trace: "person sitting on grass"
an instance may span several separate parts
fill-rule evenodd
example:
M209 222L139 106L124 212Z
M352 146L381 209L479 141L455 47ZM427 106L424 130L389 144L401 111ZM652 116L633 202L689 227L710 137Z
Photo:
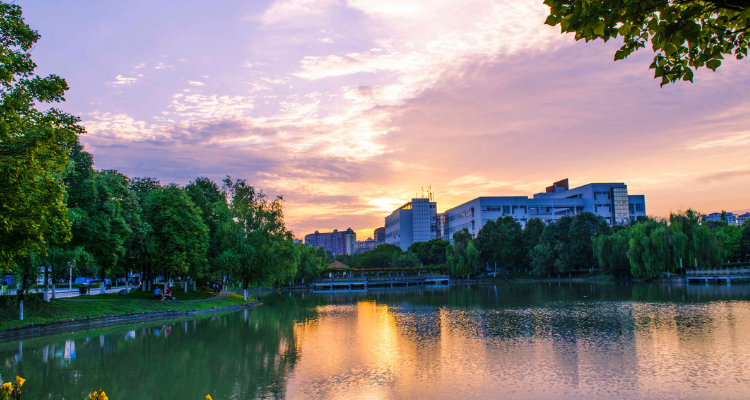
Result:
M174 300L174 297L173 299L171 288L167 287L164 296L164 300Z
M154 290L154 294L156 299L161 300L163 300L163 296L161 292L159 287L156 287Z

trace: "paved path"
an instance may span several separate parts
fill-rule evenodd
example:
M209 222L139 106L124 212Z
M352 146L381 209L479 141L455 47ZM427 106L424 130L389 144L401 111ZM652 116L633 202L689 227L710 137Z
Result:
M63 289L57 287L55 292L56 298L65 298L81 296L79 294L78 288L74 288L70 291L67 286ZM106 290L106 293L116 293L125 288L125 286L121 286L117 287L113 286L111 290ZM92 295L96 294L100 294L100 288L92 288L89 293ZM40 290L39 293L43 293L43 290ZM35 289L32 293L36 293Z

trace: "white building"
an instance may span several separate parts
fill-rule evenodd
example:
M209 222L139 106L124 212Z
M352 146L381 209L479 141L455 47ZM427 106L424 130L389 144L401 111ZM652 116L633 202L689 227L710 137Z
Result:
M369 238L364 241L356 241L355 253L358 254L364 253L364 252L375 249L379 243L373 239Z
M529 219L538 218L547 223L554 221L564 216L571 216L584 212L591 212L602 217L611 225L622 225L646 216L644 195L629 195L625 183L594 183L570 189L566 179L555 183L544 192L536 194L531 198L522 196L504 197L480 197L446 211L442 215L442 239L451 241L454 233L466 228L474 238L487 221L509 216L524 226Z
M437 217L437 212L436 203L427 198L413 198L411 202L407 203L396 210L385 218L385 243L393 244L399 246L402 250L406 251L413 242L427 241L431 239L440 237L439 221Z
M738 216L726 211L725 215L727 223L731 225L737 225L739 220ZM706 216L706 221L710 221L721 222L722 212L712 213ZM741 224L741 222L738 223Z
M747 212L743 214L737 216L737 223L738 225L742 225L746 220L750 219L750 212Z

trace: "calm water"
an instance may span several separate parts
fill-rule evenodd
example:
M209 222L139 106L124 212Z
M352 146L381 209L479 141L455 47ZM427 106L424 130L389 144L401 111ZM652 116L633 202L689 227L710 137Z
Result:
M216 399L289 398L353 399L584 398L748 399L750 390L750 286L671 286L608 284L503 284L492 285L377 291L337 294L289 293L264 296L262 307L242 312L202 318L122 326L0 344L0 381L20 375L28 379L24 399L81 399L101 385L112 399L202 399L208 392Z

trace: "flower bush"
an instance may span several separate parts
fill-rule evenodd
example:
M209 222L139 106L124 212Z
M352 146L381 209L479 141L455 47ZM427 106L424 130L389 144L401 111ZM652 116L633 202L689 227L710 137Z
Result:
M21 398L21 388L26 380L16 375L15 386L10 382L3 383L0 387L0 400L16 400Z

